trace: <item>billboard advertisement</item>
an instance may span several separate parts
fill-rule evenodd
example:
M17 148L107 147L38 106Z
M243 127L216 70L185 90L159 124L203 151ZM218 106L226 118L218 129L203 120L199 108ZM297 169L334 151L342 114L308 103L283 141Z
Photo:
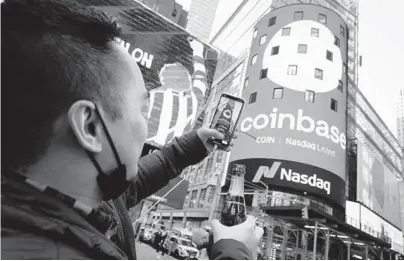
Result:
M266 182L272 189L277 187L299 193L318 196L344 208L345 202L346 128L347 78L345 66L347 59L347 41L342 39L340 28L346 26L342 18L330 10L320 6L306 5L291 5L274 10L259 21L256 27L249 57L246 79L248 86L244 88L242 95L247 104L240 119L239 134L230 158L230 162L247 165L246 179L255 183Z
M399 183L396 177L375 155L368 146L361 142L358 142L358 148L357 157L358 161L357 166L357 200L395 226L401 229L400 195L399 190Z
M148 143L158 146L163 146L175 137L191 130L194 126L203 108L210 90L217 62L217 51L193 37L182 28L169 21L142 4L135 1L117 0L111 6L108 1L89 1L94 8L101 10L115 19L121 29L122 34L118 41L128 52L138 64L142 72L147 87L150 91L150 103L148 131Z

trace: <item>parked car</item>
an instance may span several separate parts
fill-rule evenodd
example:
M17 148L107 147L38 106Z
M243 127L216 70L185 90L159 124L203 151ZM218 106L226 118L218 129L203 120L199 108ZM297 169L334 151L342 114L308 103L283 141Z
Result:
M146 228L142 227L140 230L141 235L140 233L139 240L142 242L146 242L151 243L154 237L154 229L150 228Z
M190 230L178 228L173 228L170 232L170 234L175 235L182 238L185 238L192 241L192 237L193 233Z
M171 253L176 257L180 259L197 259L199 256L199 251L196 247L196 245L191 242L191 240L173 235L169 235L163 244L163 246L167 251L167 252Z

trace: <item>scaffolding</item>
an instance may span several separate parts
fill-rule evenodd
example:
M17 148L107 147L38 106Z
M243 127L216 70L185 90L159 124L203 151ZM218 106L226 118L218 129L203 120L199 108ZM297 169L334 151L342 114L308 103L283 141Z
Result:
M372 260L376 259L381 260L395 260L395 254L392 250L386 249L371 242L366 242L356 239L354 235L348 235L324 224L325 220L319 219L295 220L296 222L280 219L267 215L261 213L258 218L259 222L264 224L264 234L261 245L261 259L266 260L342 260L361 259ZM333 253L329 253L331 248L333 248Z

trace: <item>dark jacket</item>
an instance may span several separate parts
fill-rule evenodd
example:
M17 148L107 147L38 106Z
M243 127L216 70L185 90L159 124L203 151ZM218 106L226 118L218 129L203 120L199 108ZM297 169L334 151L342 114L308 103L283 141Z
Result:
M128 210L136 205L142 200L156 192L168 184L169 180L178 176L187 167L198 163L204 159L207 155L205 146L200 139L195 130L178 138L176 138L169 144L161 148L161 150L145 156L140 159L138 175L132 180L129 188L122 196L115 200L103 203L103 210L114 216L119 225L117 233L118 240L114 241L128 256L129 259L136 259L135 238L131 220L129 218Z
M70 208L57 198L42 193L23 182L19 182L12 179L5 178L2 173L1 223L1 259L38 259L126 259L126 254L103 234L99 231L74 209Z
M198 163L206 156L206 149L194 131L180 138L176 138L172 143L164 147L159 151L144 157L140 160L138 176L131 182L130 188L119 198L104 205L106 210L115 216L119 225L117 235L118 239L113 240L115 244L99 231L82 216L55 197L51 197L37 191L26 184L2 178L2 200L1 204L2 216L1 253L2 259L128 259L136 259L135 246L135 237L128 213L128 209L134 206L141 200L154 193L167 184L170 179L180 174L185 167ZM230 240L223 240L214 245L212 250L213 256L222 259L243 259L244 253L248 251L243 244Z
M230 239L223 239L213 244L209 258L215 260L253 260L252 252L248 250L245 245L237 241Z

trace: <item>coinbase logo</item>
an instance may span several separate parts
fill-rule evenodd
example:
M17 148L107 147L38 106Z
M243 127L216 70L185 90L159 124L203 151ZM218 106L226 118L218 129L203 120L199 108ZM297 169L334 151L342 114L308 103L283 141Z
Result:
M303 109L298 109L297 116L290 113L278 113L278 109L274 107L272 113L267 114L263 113L255 116L256 117L247 117L240 123L240 130L243 132L248 132L253 129L257 130L268 129L279 129L288 128L291 130L299 131L309 133L314 133L318 136L330 140L336 144L339 144L344 151L346 148L346 138L345 133L340 131L338 127L330 125L329 123L323 120L315 120L309 116L305 115Z
M276 33L268 44L263 59L263 68L268 68L267 76L270 80L279 85L292 90L299 91L311 90L320 93L328 92L338 87L338 83L342 76L343 66L341 51L339 47L334 44L335 36L327 27L320 23L306 20L291 23L285 26ZM322 79L315 78L315 69L322 70ZM274 52L273 50L279 50ZM293 68L288 67L293 66Z

